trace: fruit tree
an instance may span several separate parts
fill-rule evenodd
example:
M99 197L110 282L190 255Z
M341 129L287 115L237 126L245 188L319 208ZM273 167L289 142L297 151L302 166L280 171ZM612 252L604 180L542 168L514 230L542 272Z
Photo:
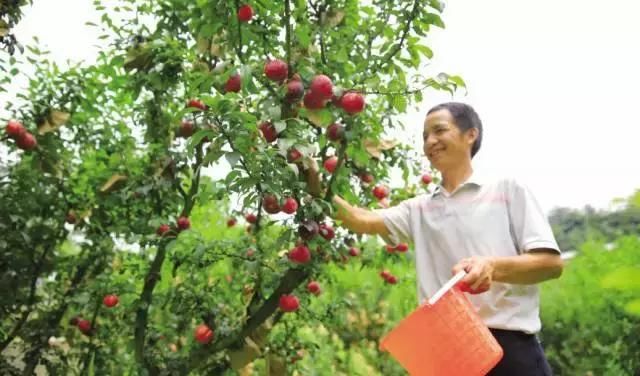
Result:
M29 75L28 87L8 94L11 99L2 114L3 127L0 148L0 318L0 374L30 374L39 366L51 373L142 374L212 374L244 369L256 359L270 357L272 370L294 365L301 347L286 334L294 326L327 320L344 307L338 298L327 297L326 268L383 250L359 235L348 233L333 221L332 195L336 193L361 206L380 207L407 197L407 191L394 189L390 179L392 170L401 171L404 181L428 190L419 154L391 138L403 127L397 117L431 90L453 91L464 84L459 77L442 73L424 74L432 54L424 38L433 27L443 27L439 0L332 1L144 0L95 1L102 23L86 25L100 29L104 46L94 63L59 67L35 41L21 54L0 59L1 71ZM404 257L412 252L406 243L384 257ZM402 279L386 272L384 287L402 283ZM364 267L384 270L384 265L362 263Z

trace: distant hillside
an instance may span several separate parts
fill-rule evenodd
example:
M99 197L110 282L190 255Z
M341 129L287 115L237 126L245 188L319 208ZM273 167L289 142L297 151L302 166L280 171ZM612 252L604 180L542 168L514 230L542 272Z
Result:
M588 239L602 239L609 242L622 235L640 235L640 189L628 198L614 200L619 209L614 210L597 210L587 205L582 209L562 208L554 208L549 215L549 219L560 247L562 251L578 250L580 245Z

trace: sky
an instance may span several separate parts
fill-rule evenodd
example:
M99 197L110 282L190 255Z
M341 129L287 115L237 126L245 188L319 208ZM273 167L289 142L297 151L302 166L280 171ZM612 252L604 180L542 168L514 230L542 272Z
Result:
M442 72L461 75L469 87L453 96L429 90L417 110L412 109L402 118L417 150L422 150L422 125L427 110L438 103L454 100L471 104L481 116L485 130L482 148L474 160L474 168L491 177L512 176L520 179L531 188L546 213L556 206L580 208L588 204L597 208L608 208L613 197L627 197L640 186L640 171L637 144L640 140L640 125L635 112L640 84L640 51L637 46L640 35L640 24L634 19L640 12L640 3L633 0L610 0L606 2L587 0L547 0L525 1L501 0L456 0L447 2L442 16L446 29L434 28L425 41L435 54L425 74L432 75ZM33 6L25 9L25 17L14 30L19 40L28 41L35 35L52 51L52 57L61 63L67 59L93 61L97 52L97 31L83 24L97 17L90 0L65 0L65 10L54 0L35 0ZM2 94L0 102L11 99Z

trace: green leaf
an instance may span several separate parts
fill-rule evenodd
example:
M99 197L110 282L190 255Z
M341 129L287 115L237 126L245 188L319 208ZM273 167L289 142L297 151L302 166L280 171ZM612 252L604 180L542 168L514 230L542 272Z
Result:
M236 165L242 156L240 153L236 152L227 152L226 154L225 152L225 157L229 164L232 168Z
M286 121L280 120L278 121L273 122L273 124L275 128L277 133L280 133L284 131L287 127Z
M421 53L426 57L430 59L433 57L433 51L428 47L424 45L421 45L417 44L413 46L417 51Z
M296 28L294 32L297 39L300 45L304 48L308 47L310 43L311 39L311 34L309 26L306 24L302 24Z
M466 85L463 79L459 76L455 75L452 75L448 77L449 80L454 83L458 86L462 87L466 87Z
M397 110L400 112L405 112L406 110L407 104L407 100L405 96L399 95L394 95L392 101L392 106Z
M431 13L428 13L427 15L423 17L424 21L439 27L441 28L445 28L445 25L439 15Z

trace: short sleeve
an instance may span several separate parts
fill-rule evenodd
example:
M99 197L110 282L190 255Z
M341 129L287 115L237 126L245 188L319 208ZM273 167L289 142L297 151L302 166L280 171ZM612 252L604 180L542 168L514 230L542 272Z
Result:
M390 233L390 237L382 237L389 245L396 245L402 242L410 242L411 238L411 211L410 200L406 200L397 205L389 208L387 208L374 210L374 212L382 217L386 227Z
M509 180L507 185L508 207L512 234L518 248L518 253L527 252L533 249L540 248L546 248L561 252L553 233L549 222L541 207L531 191L528 187L520 182L513 180Z

